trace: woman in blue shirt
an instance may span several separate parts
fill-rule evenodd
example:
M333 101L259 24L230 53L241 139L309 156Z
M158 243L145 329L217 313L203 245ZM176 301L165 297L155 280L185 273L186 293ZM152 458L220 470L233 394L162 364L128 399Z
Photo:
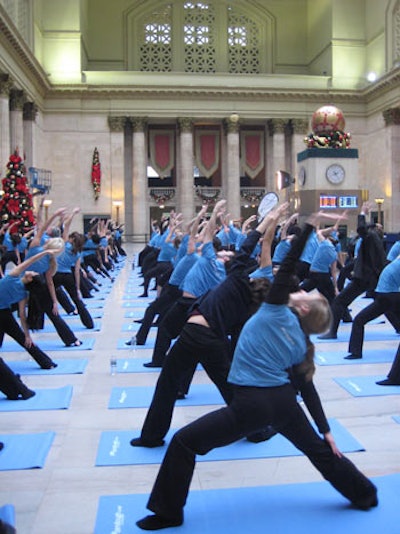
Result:
M2 344L5 333L10 336L26 350L43 369L49 369L57 367L57 364L52 361L31 339L25 313L28 294L26 287L32 280L36 273L28 269L34 263L44 257L52 254L52 250L48 250L31 257L12 269L4 278L0 279L0 347ZM14 374L4 361L0 357L0 389L8 398L13 400L29 398L35 394L25 386L18 375ZM19 313L22 329L18 324L12 312L12 306L18 303Z
M329 304L323 296L315 292L311 293L298 292L289 294L297 260L308 236L319 218L315 215L309 219L304 232L294 243L275 277L266 301L244 326L237 344L228 380L234 385L233 401L228 406L207 414L178 431L171 440L146 507L156 515L147 516L136 523L142 530L156 530L181 525L183 521L183 509L186 502L193 473L197 454L205 455L214 448L227 445L263 428L270 424L304 453L327 480L357 507L367 509L377 505L376 487L346 458L338 450L329 431L321 438L313 428L297 400L296 391L290 381L290 371L306 381L311 381L313 373L313 346L308 338L309 334L325 331L329 326L331 316Z
M80 208L75 208L69 216L64 220L63 238L65 242L65 246L64 250L57 258L57 270L53 278L54 283L58 300L63 305L62 299L66 298L68 303L70 304L68 297L64 296L64 292L59 292L58 289L62 287L66 290L73 302L80 317L82 323L86 328L90 329L94 328L93 320L81 297L80 288L80 280L81 260L82 250L84 242L84 236L77 232L69 233L72 220L75 214L79 212Z

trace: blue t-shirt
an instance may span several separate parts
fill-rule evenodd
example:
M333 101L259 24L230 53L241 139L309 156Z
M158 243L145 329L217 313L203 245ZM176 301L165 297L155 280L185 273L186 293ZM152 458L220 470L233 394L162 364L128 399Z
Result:
M91 238L89 238L85 241L82 252L82 257L86 257L95 254L98 249L98 244L95 244Z
M176 286L180 288L186 276L189 271L198 260L199 256L195 253L189 254L180 259L174 268L172 273L169 279L169 284Z
M172 242L163 242L157 259L158 262L169 262L173 263L175 257L177 252L176 248Z
M263 303L258 310L244 325L238 340L228 378L229 382L240 386L271 387L281 386L290 382L287 370L292 366L303 361L306 354L306 338L296 315L291 311L287 305L280 305Z
M16 303L22 300L28 296L28 293L24 285L19 277L10 275L6 275L0 279L0 309L9 309L11 305Z
M400 292L400 259L395 259L384 268L381 273L379 277L377 285L375 291L378 293L385 293Z
M79 258L82 256L82 253L73 253L73 246L71 242L66 242L64 251L57 257L57 272L64 273L71 273L71 268L74 267Z
M7 231L4 235L3 246L5 246L8 253L9 252L13 252L15 249L16 248L13 242L12 241L10 233Z
M51 261L50 255L46 255L36 261L32 264L26 270L34 271L40 274L44 274L50 267ZM26 255L26 259L27 259L43 251L43 246L35 246L29 248Z
M273 265L277 265L282 263L288 252L290 250L291 244L290 240L286 239L280 241L275 248L272 260Z
M312 260L310 267L310 271L321 273L329 273L331 264L337 259L337 253L333 244L327 239L321 242L320 242Z
M308 239L301 255L300 258L301 261L311 264L315 253L318 247L319 243L317 235L315 231L313 231L310 235Z
M272 281L274 279L272 265L268 265L268 266L261 268L260 267L250 273L249 277L250 279L261 278L267 278Z
M187 274L182 285L182 290L197 297L199 297L206 293L207 291L225 279L226 273L224 263L218 260L212 242L207 242L202 248L201 256Z
M396 241L390 249L387 255L387 259L390 261L391 261L395 260L400 253L400 240L398 241Z

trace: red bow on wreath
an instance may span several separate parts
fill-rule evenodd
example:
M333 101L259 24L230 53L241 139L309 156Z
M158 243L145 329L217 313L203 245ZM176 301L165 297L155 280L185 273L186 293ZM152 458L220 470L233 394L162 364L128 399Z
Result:
M99 198L101 187L101 168L99 158L99 153L96 146L93 154L92 165L91 180L94 192L95 201Z

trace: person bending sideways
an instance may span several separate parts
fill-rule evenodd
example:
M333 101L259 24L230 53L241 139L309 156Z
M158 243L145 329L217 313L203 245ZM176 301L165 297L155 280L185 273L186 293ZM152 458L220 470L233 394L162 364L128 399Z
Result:
M313 346L307 337L311 334L324 332L329 328L331 317L330 307L326 299L317 292L306 293L302 291L290 293L291 282L299 255L295 245L303 247L304 240L300 239L295 241L276 275L266 299L259 309L245 324L239 337L228 379L233 385L233 399L228 406L212 412L196 420L175 433L167 450L146 507L154 513L138 521L137 526L144 530L156 530L181 525L183 521L183 509L187 499L197 454L205 455L214 448L227 445L269 425L284 436L306 455L323 476L343 495L360 509L367 509L378 504L376 487L337 448L330 432L321 437L315 431L297 401L295 389L290 382L289 369L296 375L307 380L312 378ZM315 214L309 218L304 232L309 235L319 220L321 214Z

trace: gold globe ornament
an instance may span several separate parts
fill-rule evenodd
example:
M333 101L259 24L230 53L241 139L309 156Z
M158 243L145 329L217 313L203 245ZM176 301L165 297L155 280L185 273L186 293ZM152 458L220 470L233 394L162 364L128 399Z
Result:
M325 105L314 112L312 116L311 125L313 132L318 135L328 136L337 131L343 132L345 127L345 120L343 112L338 107L331 105Z

